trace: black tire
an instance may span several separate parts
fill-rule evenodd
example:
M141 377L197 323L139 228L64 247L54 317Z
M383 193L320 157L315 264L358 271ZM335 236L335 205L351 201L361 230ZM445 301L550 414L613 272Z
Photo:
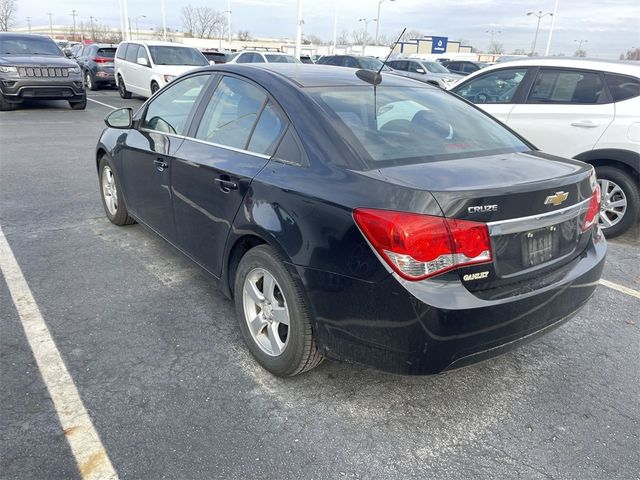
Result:
M159 86L157 82L156 81L152 81L150 87L151 93L152 95L156 93L159 90Z
M74 110L83 110L85 109L87 104L87 100L85 96L82 100L78 101L69 101L69 103L70 107Z
M120 75L118 75L118 80L117 84L119 93L121 98L126 99L130 99L131 97L131 92L127 91L126 86L124 81Z
M236 310L241 332L249 349L260 365L274 375L285 377L293 376L312 369L321 363L323 358L316 346L309 316L309 309L302 293L302 288L285 267L285 261L274 249L267 245L260 245L248 251L242 258L236 271L234 293ZM257 268L266 270L274 277L284 297L289 313L289 325L287 333L287 342L281 354L277 356L271 356L265 353L258 345L249 330L245 316L243 288L247 276Z
M90 90L95 91L99 89L99 85L96 82L92 74L87 70L85 73L85 78L84 76L85 83L85 87Z
M599 180L607 180L614 183L619 186L627 200L627 206L626 210L618 222L608 228L601 223L602 230L607 238L613 238L624 233L636 223L640 212L640 193L637 183L633 177L624 170L611 166L596 167L596 175ZM601 210L601 215L605 214L604 210ZM603 201L602 208L606 207Z
M12 102L7 101L4 96L0 93L0 111L9 111L14 110L17 106L17 104Z
M101 201L107 217L114 224L120 226L129 225L135 223L134 219L128 215L128 211L124 202L122 194L121 184L111 161L106 155L100 158L99 167L99 185ZM118 202L115 214L109 211L105 197L105 194L103 186L103 175L105 175L106 167L108 167L113 174L113 180L114 180L117 193Z

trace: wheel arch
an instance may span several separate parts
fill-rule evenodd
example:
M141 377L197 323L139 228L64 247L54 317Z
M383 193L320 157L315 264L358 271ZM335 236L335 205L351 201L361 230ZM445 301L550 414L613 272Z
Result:
M595 149L590 151L579 154L574 157L576 159L597 167L604 166L611 166L622 169L631 175L637 184L639 183L640 173L640 153L629 150L621 149Z

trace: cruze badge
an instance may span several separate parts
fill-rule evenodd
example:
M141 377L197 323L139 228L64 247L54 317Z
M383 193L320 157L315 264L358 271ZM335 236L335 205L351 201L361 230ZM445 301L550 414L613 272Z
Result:
M487 278L489 273L488 271L483 271L485 272L480 272L471 274L467 274L463 276L463 280L466 281L476 280L485 279Z
M547 196L544 202L545 205L550 205L557 206L564 202L568 197L570 193L561 191L557 192L553 195Z
M468 207L468 213L475 213L490 212L494 212L498 210L498 205L483 205L481 206L476 206Z

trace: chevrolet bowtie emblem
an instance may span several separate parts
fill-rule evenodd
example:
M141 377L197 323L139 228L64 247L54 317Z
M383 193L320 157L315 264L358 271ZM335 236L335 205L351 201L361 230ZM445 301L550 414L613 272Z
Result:
M570 193L559 191L561 192L557 192L553 195L547 196L544 202L545 205L550 205L557 206L564 202L568 197Z

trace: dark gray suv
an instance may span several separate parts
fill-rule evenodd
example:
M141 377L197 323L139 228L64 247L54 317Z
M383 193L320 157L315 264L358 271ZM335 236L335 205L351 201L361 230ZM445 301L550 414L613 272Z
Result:
M87 103L85 90L79 66L73 61L67 58L53 41L47 37L41 35L0 32L0 111L12 110L25 100L37 99L46 100L67 100L72 109L84 109Z
M75 58L82 70L86 88L90 90L96 90L102 86L115 86L114 65L114 57L118 46L107 44L91 44L85 46L77 52Z

